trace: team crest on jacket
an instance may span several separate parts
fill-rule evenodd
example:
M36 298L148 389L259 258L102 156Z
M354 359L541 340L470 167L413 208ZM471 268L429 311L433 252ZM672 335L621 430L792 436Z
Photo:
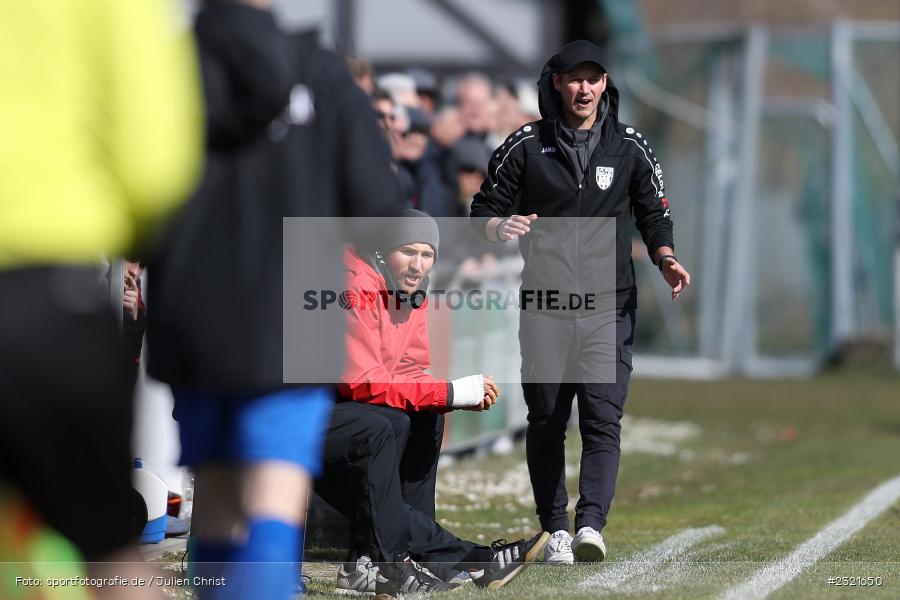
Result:
M614 171L614 167L608 167L598 166L596 169L596 180L598 187L602 190L608 189L612 182Z

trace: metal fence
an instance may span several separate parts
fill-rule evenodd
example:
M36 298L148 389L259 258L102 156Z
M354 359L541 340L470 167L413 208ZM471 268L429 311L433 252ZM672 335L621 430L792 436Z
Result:
M667 376L714 377L735 374L761 377L810 374L829 354L849 340L869 336L889 338L896 319L892 301L898 168L898 133L900 129L897 94L900 84L900 23L859 23L840 21L827 28L784 29L717 27L679 27L658 32L652 47L623 61L626 118L638 123L659 148L676 222L678 253L691 268L697 283L682 306L667 303L651 264L639 262L641 294L637 374Z

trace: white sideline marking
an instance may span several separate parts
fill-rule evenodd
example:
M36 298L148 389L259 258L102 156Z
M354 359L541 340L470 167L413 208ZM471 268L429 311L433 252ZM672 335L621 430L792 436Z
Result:
M879 515L900 499L900 475L878 486L845 514L829 524L816 535L799 546L788 556L759 570L748 579L729 590L722 596L723 600L761 599L788 583L804 570L846 542L870 521Z
M724 528L717 526L686 529L668 538L656 545L624 561L612 564L609 568L591 576L580 584L579 589L584 590L595 587L610 588L617 588L627 581L647 572L657 568L661 562L673 559L695 545L706 539L724 532Z

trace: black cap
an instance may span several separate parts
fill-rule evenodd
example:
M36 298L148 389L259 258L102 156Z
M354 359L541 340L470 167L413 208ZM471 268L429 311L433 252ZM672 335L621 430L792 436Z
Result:
M565 45L557 55L557 63L552 72L559 73L565 73L572 70L578 65L585 62L591 62L596 64L605 72L607 72L605 55L602 49L597 45L585 40L578 40Z
M414 80L417 93L429 93L434 94L438 92L438 81L434 74L424 68L414 67L406 70L406 74L410 76Z
M412 107L406 107L409 119L409 131L417 133L429 134L432 124L432 118L424 111L420 109Z

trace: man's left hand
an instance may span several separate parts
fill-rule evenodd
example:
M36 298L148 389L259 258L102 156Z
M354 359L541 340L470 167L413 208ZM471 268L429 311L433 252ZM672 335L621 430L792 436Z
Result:
M672 289L672 300L674 301L685 288L690 285L690 274L678 261L670 259L665 259L662 269L662 275Z

